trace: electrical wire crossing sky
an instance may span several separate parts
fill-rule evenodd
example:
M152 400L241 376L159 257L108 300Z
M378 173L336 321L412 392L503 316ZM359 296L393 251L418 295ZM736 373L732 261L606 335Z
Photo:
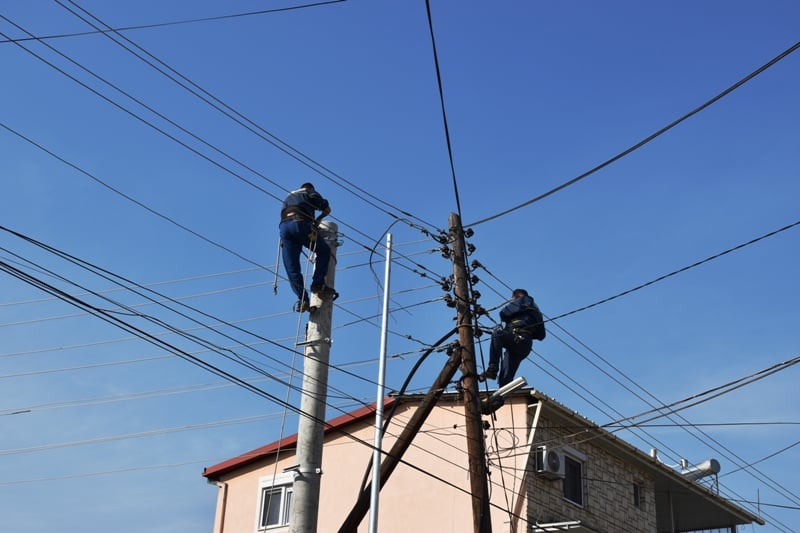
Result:
M0 405L0 511L8 531L153 532L194 531L212 527L216 492L202 480L201 469L296 432L303 367L299 343L307 317L292 312L294 297L277 258L279 210L286 193L309 181L329 200L339 232L326 420L374 402L377 378L386 233L393 242L386 390L426 391L444 363L454 324L448 220L455 212L466 227L471 295L488 314L477 316L477 330L491 329L513 288L527 289L547 317L548 334L519 367L529 384L646 452L654 447L667 465L718 459L720 495L765 518L764 533L798 531L799 485L787 466L800 462L796 401L798 216L800 150L797 143L800 9L794 2L613 3L470 3L436 0L390 4L358 1L283 2L238 7L214 0L174 3L148 1L46 0L5 3L0 10L0 58L4 68L0 112L0 174L3 186L0 240L0 377L4 392ZM478 371L488 363L488 334L475 339ZM440 461L466 464L466 446Z

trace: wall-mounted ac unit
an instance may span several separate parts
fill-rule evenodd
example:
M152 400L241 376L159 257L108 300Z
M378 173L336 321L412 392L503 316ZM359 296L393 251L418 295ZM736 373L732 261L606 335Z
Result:
M550 449L546 446L538 446L535 450L535 462L534 467L537 475L550 479L558 479L564 477L564 458L563 453L554 449Z

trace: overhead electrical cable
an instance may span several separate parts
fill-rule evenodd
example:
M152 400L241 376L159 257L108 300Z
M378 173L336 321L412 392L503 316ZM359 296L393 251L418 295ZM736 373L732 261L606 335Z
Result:
M0 126L16 136L29 143L64 164L88 177L99 184L138 206L200 239L242 260L263 270L274 273L272 268L253 260L218 242L213 240L164 214L156 210L107 183L103 180L73 163L65 159L47 148L10 127L4 123L0 122ZM429 277L425 271L437 274L420 263L408 260L415 266L421 268L422 272L397 261L398 266L405 268L423 277ZM362 245L369 252L370 246ZM402 253L397 253L399 257L404 257Z
M713 449L718 453L735 464L742 464L747 463L740 456L696 425L690 423L681 413L673 412L668 412L664 415L673 422L673 415L687 424L685 425L677 425L703 444ZM618 384L648 405L653 407L653 412L669 408L653 394L642 386L638 381L632 379L565 329L555 322L551 322L619 374L659 404L659 408L615 379ZM791 500L797 500L797 496L783 488L781 484L777 483L768 476L755 468L747 472L758 480L764 483ZM562 340L563 343L605 374L598 366L592 363L576 349ZM648 427L646 423L623 426L619 425L620 429L629 429L633 427ZM676 460L679 455L673 450Z
M108 280L112 279L108 276L114 276L122 279L126 279L120 276L114 275L95 265L91 265L85 262L73 257L66 253L38 242L28 237L23 236L5 228L3 228L4 230L32 243L32 244L36 244L45 249L51 252L64 258L69 260L77 265L82 266L86 269L87 265L92 267L92 269L100 271L109 274L98 274ZM234 354L240 363L247 363L240 356L231 350L222 349L217 347L212 344L207 343L204 339L201 339L193 334L191 337L186 337L191 340L199 343L204 346L210 346L213 350L221 355L225 355L222 351L226 351ZM163 320L153 320L153 318L146 315L142 315L138 313L132 312L128 314L132 316L138 316L155 322L162 325L166 325ZM110 314L115 313L112 311L105 310L92 306L93 315L99 312ZM69 282L68 280L62 276L55 275L53 272L47 271L54 277ZM278 381L282 381L275 376L270 374L263 374L269 378ZM176 328L171 328L167 324L168 329L180 334L182 332ZM355 376L370 382L370 383L374 383L367 379L362 377L345 371L347 373ZM353 399L358 401L357 399L351 396L347 395L343 395L342 398ZM250 369L258 371L259 370L251 365L245 364ZM80 286L73 282L70 283L81 289L86 290L85 288ZM335 369L342 371L342 370L334 365L328 365ZM288 387L292 387L292 383L285 383ZM437 456L438 458L449 462L448 460ZM148 291L153 293L158 294L151 290L147 289ZM129 280L124 280L128 283L133 283ZM129 288L129 290L132 290L138 294L142 295L134 290ZM110 300L113 304L120 305ZM184 305L184 306L190 309L194 309L189 307ZM182 314L186 318L190 318L187 316ZM109 299L106 297L102 297L107 300ZM283 402L283 405L286 405L286 402ZM431 453L426 450L425 449L426 453ZM92 293L92 294L97 296L96 294ZM368 405L365 402L364 405ZM231 359L230 357L227 358Z
M590 351L602 361L616 372L645 392L663 407L664 403L659 400L635 381L630 378L604 358L603 358L593 350L587 346L573 335L567 331L553 319L547 319L550 323L555 325L583 346ZM760 481L770 486L779 493L791 500L797 498L794 494L783 489L781 485L759 471L754 471L748 472ZM725 449L728 453L717 449L718 453L730 459L735 463L745 463L741 458L719 442L711 437L699 428L693 427L696 431ZM567 343L562 339L559 340L587 361L620 385L629 392L633 394L647 404L656 409L658 408L641 396L622 384L589 360L573 347ZM544 369L541 369L552 377L574 392L577 395L582 397L579 393L551 374ZM480 265L483 268L495 279L505 286L511 291L510 287L501 280L495 276L486 268ZM688 430L688 428L684 428L693 436L705 444L713 448L714 447L697 435ZM750 242L755 242L767 236L787 229L792 226L786 227L761 237ZM687 422L688 422L679 412L676 416ZM668 412L667 417L672 419L673 414ZM666 445L660 449L670 449ZM585 400L589 403L596 405L596 403ZM632 426L630 425L625 428L630 430ZM731 458L728 454L729 452L735 459ZM678 456L676 452L672 450L676 457ZM634 426L639 428L639 423ZM648 434L650 439L654 438ZM546 361L543 357L542 361ZM557 368L558 372L561 370ZM531 360L530 362L535 365ZM569 376L566 377L570 380ZM724 255L724 253L719 255Z
M18 46L34 57L125 113L143 123L152 129L242 182L269 196L278 201L283 201L280 197L269 191L181 140L174 135L95 89L20 43ZM181 126L167 117L73 59L45 42L45 46L57 54L93 77L107 85L191 137L243 167L287 193L289 191L283 187L222 150ZM1 14L0 18L8 22L24 32L29 32ZM4 35L1 31L0 35Z
M252 267L240 269L202 274L175 279L165 280L142 284L145 287L151 287L176 284L249 273L262 271L261 268ZM57 298L46 297L21 301L5 302L0 302L0 308L42 303L56 301ZM393 247L398 247L429 242L429 239L420 239L416 240L393 244ZM338 254L336 256L341 259L344 256L360 255L367 252L367 250L355 250ZM337 271L347 270L369 265L369 263L362 263L342 267L338 266ZM114 292L127 290L121 287L117 287L102 291L96 291L100 293ZM410 256L427 253L432 250L421 250L423 251L413 252L406 255ZM409 291L409 289L401 291L397 291L392 294L396 294ZM235 289L224 289L219 292L234 290ZM267 285L266 281L257 285ZM432 286L420 287L420 289L433 287ZM76 294L79 296L86 296L83 294ZM366 299L374 298L371 296Z
M186 277L178 279L166 280L144 284L144 286L150 287L175 284L191 281L196 281L245 273L261 271L257 268L247 268L223 272L219 272ZM55 298L39 298L37 299L13 302L0 302L0 308L5 307L40 303L58 300ZM122 288L118 287L116 288L108 289L108 291L97 291L101 293L126 290ZM84 295L78 294L78 296L86 296Z
M560 341L629 392L653 408L651 412L660 412L666 409L668 411L663 415L672 420L673 415L688 423L688 420L678 411L684 409L672 410L654 395L605 359L574 336L557 323L551 322L579 343L616 372L653 399L660 406L657 406L618 381L612 377L598 366L590 361L572 346L562 340ZM688 427L680 426L700 442L710 447L735 464L740 464L745 462L742 458L698 427L694 427L687 423ZM758 470L748 472L760 481L770 486L791 500L795 500L797 496L787 491L779 484ZM613 432L623 429L640 428L641 424L630 424L626 426L619 425L619 429L614 429ZM698 433L716 444L713 445L701 438ZM673 449L676 461L679 456ZM689 428L694 429L696 433L689 430ZM660 418L657 416L649 420ZM602 427L606 427L605 423Z
M532 360L527 360L549 375L588 404L596 406L600 403L619 417L623 414L606 402L600 397L579 383L558 366L551 363L544 357L534 350L541 360L551 366L557 372L592 396L594 401L588 399L581 393ZM552 331L548 332L564 345L630 393L646 403L648 402L616 378L583 355L582 353ZM510 286L496 276L482 264L477 264L494 279L499 282L509 291L513 290ZM661 449L670 450L678 456L677 452L647 432L642 430L648 438L659 443ZM545 321L553 324L566 333L570 334L562 326L545 316ZM603 359L614 371L631 381L623 372ZM611 418L608 411L599 410ZM574 336L570 335L576 340Z
M427 235L432 228L438 227L409 213L374 195L326 167L298 149L278 137L250 119L138 44L122 34L115 32L113 36L107 32L103 32L105 36L124 49L225 116L300 163L371 206L417 229L423 229ZM342 185L337 179L356 189L376 201L406 216L411 217L428 226L428 228L421 228L417 225L402 218L358 194L351 189ZM61 0L55 0L55 2L87 24L98 30L100 29L93 23L67 6ZM103 26L110 28L106 23L72 0L67 1ZM161 66L155 64L115 38L114 35L127 42ZM184 81L175 78L169 72Z
M156 291L139 286L130 280L97 266L77 258L69 254L0 225L0 229L38 246L81 267L91 271L109 281L113 281L117 278L130 285L135 285L137 288L126 287L131 291L154 302L150 297L141 293L136 289L141 289L171 301L187 309L218 321L224 322L214 316L182 303L171 300L164 295ZM230 358L226 353L234 355L237 360L249 368L286 385L293 386L289 383L283 382L274 375L265 373L251 363L244 361L239 354L229 349L219 347L197 336L171 326L162 320L136 312L130 308L96 293L90 293L127 310L131 316L137 316L158 324L170 331L202 345L223 356ZM252 349L258 353L280 364L288 365L282 361L241 342L227 334L214 329L214 332L238 343L242 346ZM231 324L225 323L234 328L294 353L292 349ZM199 321L160 302L161 306L207 329L213 329ZM69 280L50 271L53 277L69 283L84 290L85 288ZM344 370L339 370L344 373L373 384L375 383L360 375ZM103 310L110 315L116 312ZM93 306L90 311L95 314ZM329 367L336 368L334 364Z
M431 42L432 50L440 102L442 119L451 173L452 182L457 209L460 218L462 215L460 199L452 149L452 145L448 123L440 68L430 7L430 1L426 0L426 10Z
M256 415L249 417L241 418L233 420L227 420L180 426L176 427L145 431L133 433L73 441L32 446L20 448L6 449L0 450L0 456L16 455L24 453L31 453L71 447L80 446L146 437L155 436L179 432L191 431L264 421L265 419L272 418L274 415Z
M634 415L612 421L599 427L614 427L608 430L613 433L627 428L644 424L695 406L729 393L791 367L800 363L800 355L750 374L669 404ZM763 474L758 472L762 477L757 476L752 468L747 468L746 471L761 481L771 485L773 489L800 505L800 497L785 489L779 484ZM642 417L648 417L643 420L629 424L622 424ZM740 461L745 462L741 458L733 454Z
M65 475L23 479L7 480L0 480L0 486L5 486L46 482L51 483L54 481L59 481L100 476L161 469L182 467L191 465L204 464L215 461L217 459L200 459L202 460L186 461L186 462L155 465L135 466L127 468L70 474Z
M800 356L798 356L735 381L680 401L675 404L691 401L693 402L676 408L671 403L669 414L675 413L697 405L731 392L782 371L800 362ZM746 461L739 455L710 436L699 428L694 428L725 450L724 456L739 466L752 477L764 483L777 492L800 506L800 496L785 488L782 484L778 483ZM645 423L662 417L664 414L657 414L641 422ZM707 395L711 395L707 398L697 399Z
M156 23L119 27L111 29L59 34L55 34L43 36L13 39L8 38L0 40L0 44L14 42L19 42L33 40L55 39L91 35L100 33L115 32L155 28L214 21L269 14L309 8L344 2L348 0L327 0L323 1L307 4L240 13L214 16Z
M678 269L647 282L617 294L594 303L554 317L548 320L557 320L589 309L629 294L701 265L748 246L756 243L767 238L771 237L800 225L800 220L797 221L738 245L704 259Z
M248 185L280 202L281 198L272 193L240 174L230 169L169 133L86 84L21 44L17 44L23 50L88 90L149 127L232 176ZM195 139L240 165L275 186L288 193L288 190L269 178L179 125L149 106L48 44L42 43L47 47L100 81L106 84ZM4 124L0 124L7 130L44 151L53 157L93 179L111 190L151 212L175 224L212 244L222 246L213 241L161 214L151 208L103 182L94 176L16 131ZM248 259L233 251L223 247L225 251L233 254L249 263L271 272L270 268ZM343 225L363 235L368 237L364 232L340 220ZM29 33L24 29L0 14L0 18L8 22L24 32ZM398 258L403 258L404 254L398 253ZM430 235L427 229L423 232ZM421 266L417 263L411 263Z
M0 260L0 270L4 271L24 282L58 297L66 302L78 307L91 310L94 315L115 326L130 332L134 332L147 342L166 349L181 358L199 367L227 380L280 406L285 406L283 400L214 365L194 356L167 342L154 337L147 332L117 317L105 310L94 306L22 271L4 261ZM399 462L439 482L465 493L470 494L467 490L427 470L400 458ZM325 427L338 432L357 443L374 450L370 443L339 427L333 426L324 420L314 419ZM287 407L298 415L315 418L296 407L290 405ZM441 460L456 465L444 457L437 456ZM430 451L422 449L422 451L430 453Z
M775 457L799 445L800 445L800 441L797 441L780 449L759 459L750 462L743 466L731 471L727 471L723 474L718 477L722 477L730 475L736 472L750 468L755 465L762 462Z
M276 187L280 189L285 193L289 191L284 187L208 141L190 131L144 102L75 60L44 41L43 45L99 81L105 84L197 141ZM91 87L23 45L18 45L24 50L57 71L114 106L187 149L247 184L279 201L282 199L273 194L197 150L114 100ZM26 30L1 14L0 17L25 33L31 34Z
M704 103L637 143L611 158L578 176L544 193L518 205L500 212L496 214L465 225L465 227L473 227L498 218L544 199L586 178L637 150L681 123L707 108L790 55L800 48L799 41L760 67Z
M0 122L1 127L66 165L91 179L106 188L130 201L154 215L174 225L200 239L250 264L267 271L272 272L270 268L246 257L222 244L211 239L166 215L148 206L107 183L89 172L63 158L42 145L8 126L4 123Z

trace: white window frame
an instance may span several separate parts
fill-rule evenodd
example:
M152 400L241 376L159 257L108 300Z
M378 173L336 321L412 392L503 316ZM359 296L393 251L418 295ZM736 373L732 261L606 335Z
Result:
M292 497L293 493L294 472L280 474L273 476L264 476L259 479L258 499L255 531L260 532L277 530L288 528L291 511L291 506L287 504L287 497ZM279 506L280 505L279 523L275 524L264 524L266 518L264 514L266 510L264 508L265 496L268 491L280 492Z
M565 459L565 476L562 482L562 495L565 501L582 508L586 507L587 501L587 486L585 481L586 477L587 462L588 458L585 454L570 446L564 446L562 449ZM579 481L580 489L580 502L574 501L566 495L566 488L568 480L568 474L566 468L567 458L580 464L580 477Z

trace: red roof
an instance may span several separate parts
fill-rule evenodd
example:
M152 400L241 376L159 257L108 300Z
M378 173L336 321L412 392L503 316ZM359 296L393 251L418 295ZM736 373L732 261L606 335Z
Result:
M203 476L211 480L218 479L221 475L245 466L251 463L265 458L280 451L295 448L297 441L297 433L279 440L204 469ZM376 402L342 415L327 422L324 428L324 433L327 434L332 431L338 430L350 424L374 415L376 411ZM397 399L393 397L387 397L384 401L384 408L390 407Z

